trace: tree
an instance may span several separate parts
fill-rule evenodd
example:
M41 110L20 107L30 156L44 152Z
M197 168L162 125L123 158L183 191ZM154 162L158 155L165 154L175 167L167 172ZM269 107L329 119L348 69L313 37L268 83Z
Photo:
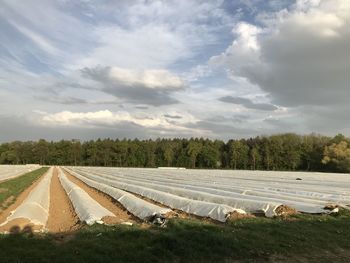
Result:
M312 134L304 136L289 133L276 135L237 140L230 140L226 143L220 140L213 141L208 139L198 138L185 139L127 140L100 139L82 142L75 140L65 140L48 142L44 140L24 142L18 141L0 144L0 164L16 164L39 163L45 165L81 165L104 166L137 167L173 166L195 168L219 168L281 170L335 171L347 171L347 150L350 146L350 140L343 135L339 134L333 138Z
M199 167L208 168L218 168L220 165L221 164L220 159L220 154L218 148L216 148L214 144L209 142L206 142L202 147L202 148L198 156L199 166Z
M239 168L240 169L246 169L246 168L248 161L248 156L249 148L243 140L235 140L230 142L230 153L231 167L233 167L235 169Z
M34 150L39 164L44 165L46 164L47 157L49 153L49 143L42 139L41 138L35 146Z
M253 147L250 151L250 157L251 169L256 170L257 166L257 164L260 160L260 156L259 151L257 147Z
M191 139L187 146L187 152L186 150L188 157L189 155L190 161L189 159L190 166L191 168L195 168L196 166L197 157L201 150L202 146L199 142L192 139Z
M338 143L333 143L329 146L326 146L324 152L324 158L322 159L322 163L327 165L328 164L333 166L337 171L342 172L350 172L350 146L347 141L341 141Z

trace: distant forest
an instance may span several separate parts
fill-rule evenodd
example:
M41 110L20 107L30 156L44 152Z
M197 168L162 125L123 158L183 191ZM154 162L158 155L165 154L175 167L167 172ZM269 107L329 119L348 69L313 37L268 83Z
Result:
M0 164L23 164L36 163L44 165L75 165L129 167L161 167L165 166L197 168L242 169L262 170L315 171L350 172L350 140L341 134L333 138L316 134L306 135L298 135L289 133L270 136L225 141L199 138L183 139L132 140L122 139L124 140L101 139L82 142L78 140L64 140L53 142L42 140L25 142L17 141L0 144Z

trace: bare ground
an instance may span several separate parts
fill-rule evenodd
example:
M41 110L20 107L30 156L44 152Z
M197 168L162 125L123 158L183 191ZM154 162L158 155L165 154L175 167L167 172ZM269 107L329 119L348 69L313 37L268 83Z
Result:
M8 191L8 189L4 188L0 188L0 193L3 193Z
M86 193L101 205L113 213L117 217L106 217L101 220L108 225L119 224L129 222L134 224L139 222L139 220L127 211L122 205L117 202L111 197L89 186L80 180L76 178L70 174L68 172L64 171L68 179L83 189Z
M75 212L74 208L71 203L68 196L67 196L65 191L60 182L58 176L58 172L57 168L54 168L53 175L51 182L50 191L50 201L49 216L48 221L46 227L48 231L54 233L75 231L80 227L79 223L79 219Z

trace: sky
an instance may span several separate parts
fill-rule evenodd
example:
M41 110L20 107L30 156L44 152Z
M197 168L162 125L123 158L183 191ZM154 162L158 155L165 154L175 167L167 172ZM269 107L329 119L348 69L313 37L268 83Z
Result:
M344 0L166 0L94 0L0 0L0 141L48 139L46 140L113 138L138 138L142 139L203 137L224 140L288 132L301 134L318 133L332 136L338 133L350 135L350 0Z

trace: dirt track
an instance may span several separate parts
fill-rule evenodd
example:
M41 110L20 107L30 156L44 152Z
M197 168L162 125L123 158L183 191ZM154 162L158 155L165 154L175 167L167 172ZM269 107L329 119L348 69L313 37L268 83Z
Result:
M58 172L57 168L54 168L53 175L51 182L50 191L50 203L49 216L48 221L46 227L48 231L53 233L64 232L68 232L76 230L79 228L79 219L75 212L73 207L69 199L58 178Z

